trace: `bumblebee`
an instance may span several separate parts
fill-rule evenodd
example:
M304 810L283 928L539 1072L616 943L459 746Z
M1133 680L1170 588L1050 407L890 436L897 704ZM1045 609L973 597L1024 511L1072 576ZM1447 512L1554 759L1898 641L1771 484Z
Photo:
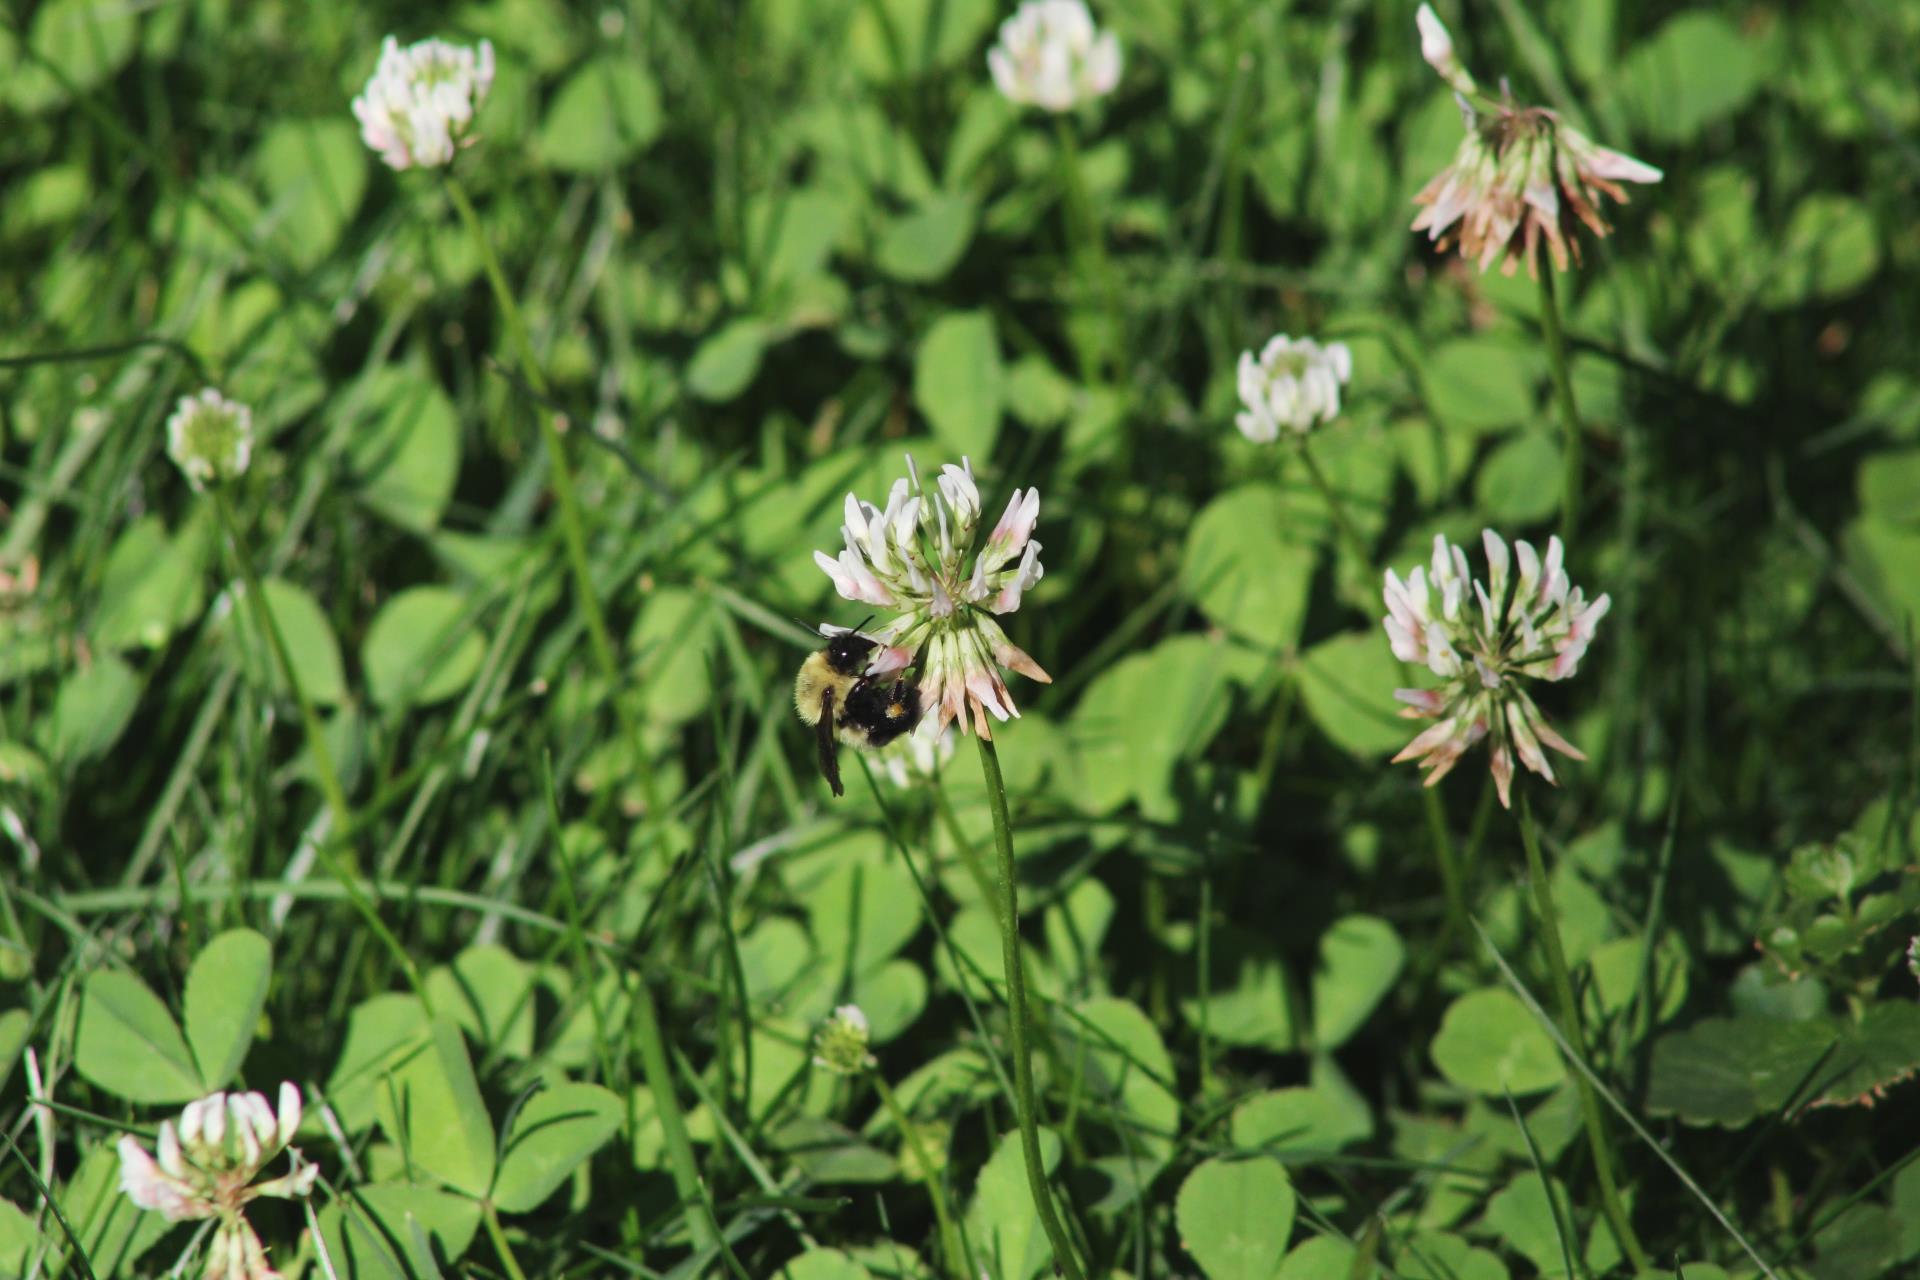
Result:
M835 796L844 795L837 758L837 743L871 750L887 745L913 729L922 718L917 688L905 679L888 680L864 675L876 643L851 630L834 635L823 649L808 655L795 680L794 699L801 721L816 729L820 768Z

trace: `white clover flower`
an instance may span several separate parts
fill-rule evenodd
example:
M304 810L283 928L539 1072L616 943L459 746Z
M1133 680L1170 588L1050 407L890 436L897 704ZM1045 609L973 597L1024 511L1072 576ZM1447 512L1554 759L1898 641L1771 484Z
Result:
M1612 230L1599 213L1602 196L1624 204L1629 200L1620 182L1653 183L1662 180L1662 171L1622 153L1597 145L1546 108L1517 106L1504 93L1497 103L1486 100L1456 56L1449 33L1429 6L1423 3L1417 15L1424 57L1454 90L1465 120L1466 134L1452 161L1413 198L1423 207L1410 229L1426 230L1443 251L1457 242L1462 257L1484 270L1498 260L1510 276L1523 258L1531 275L1537 275L1538 249L1544 242L1555 267L1561 270L1580 260L1579 225L1602 239ZM1483 113L1470 98L1489 108Z
M1311 338L1293 339L1282 333L1270 339L1257 356L1251 351L1241 353L1238 368L1238 391L1245 408L1235 419L1240 432L1255 443L1271 443L1283 428L1300 435L1338 415L1340 387L1352 378L1351 354L1346 344L1336 342L1323 346Z
M949 725L936 738L920 733L907 734L877 753L877 760L894 784L903 789L911 788L936 777L957 750L957 736Z
M870 1033L869 1023L862 1010L855 1005L847 1004L839 1007L822 1023L815 1036L813 1062L818 1065L837 1074L856 1075L874 1064L868 1049Z
M1111 93L1118 83L1122 56L1114 33L1098 33L1084 0L1028 0L1000 26L998 43L988 52L988 65L997 89L1010 101L1019 105L1035 105L1057 114Z
M168 454L196 490L237 478L248 470L253 444L252 414L246 405L227 399L211 387L180 399L166 423Z
M302 1198L309 1194L319 1171L287 1146L299 1125L302 1110L299 1088L290 1082L280 1086L277 1114L261 1093L215 1093L185 1106L178 1120L162 1122L157 1142L158 1160L130 1135L120 1139L121 1189L141 1208L159 1212L169 1221L219 1219L208 1257L204 1274L212 1280L279 1280L266 1258L266 1250L244 1217L245 1206L257 1197ZM262 1169L285 1149L293 1165L289 1173L261 1183L253 1181Z
M361 126L363 140L393 170L447 165L459 148L473 141L467 133L491 86L495 68L493 48L485 39L474 49L435 39L424 40L402 48L394 36L385 38L377 67L361 94L352 101L352 109Z
M968 460L943 466L932 491L923 491L912 456L907 457L908 477L894 482L884 511L847 494L842 532L845 548L837 559L816 550L815 559L844 598L895 610L894 618L866 634L877 646L866 674L878 676L917 665L919 702L930 711L919 731L935 738L955 721L984 737L991 737L987 713L1002 721L1019 715L1000 672L1003 667L1045 683L1052 678L1009 639L993 617L1017 611L1024 593L1042 578L1041 544L1031 538L1040 507L1037 489L1017 490L968 568L982 506Z
M1558 681L1573 675L1611 601L1605 593L1589 603L1566 576L1560 538L1551 538L1544 562L1529 542L1516 542L1512 558L1506 543L1490 529L1482 532L1489 573L1485 584L1471 578L1464 552L1436 534L1430 576L1417 566L1404 582L1390 570L1385 574L1386 630L1397 659L1424 664L1446 683L1434 690L1397 689L1403 716L1436 720L1393 759L1420 761L1430 787L1453 768L1463 754L1483 737L1492 736L1491 769L1503 805L1508 806L1514 758L1551 783L1555 781L1542 744L1579 761L1586 756L1550 727L1523 687L1525 678ZM1508 590L1512 559L1520 568L1509 599Z

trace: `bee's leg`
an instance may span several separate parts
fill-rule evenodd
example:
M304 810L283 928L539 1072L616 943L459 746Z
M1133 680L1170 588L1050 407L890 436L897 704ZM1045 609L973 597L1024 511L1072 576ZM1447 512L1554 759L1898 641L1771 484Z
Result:
M837 758L836 721L833 690L829 688L823 694L821 713L816 729L820 766L833 794L837 797L844 795Z

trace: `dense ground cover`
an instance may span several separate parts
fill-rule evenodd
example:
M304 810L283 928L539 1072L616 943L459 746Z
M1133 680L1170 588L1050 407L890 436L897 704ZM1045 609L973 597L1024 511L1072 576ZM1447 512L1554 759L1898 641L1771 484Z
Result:
M1463 113L1406 3L1108 0L1093 15L1121 52L1117 85L1063 113L1009 100L986 58L1007 11L986 0L786 0L623 4L30 0L0 22L0 1275L190 1275L244 1240L233 1203L179 1226L119 1191L170 1119L198 1159L221 1143L249 1174L289 1138L312 1169L244 1213L285 1275L900 1277L1051 1275L1057 1224L1067 1273L1253 1280L1903 1276L1920 1264L1920 973L1910 966L1920 765L1913 616L1920 611L1920 7L1881 0L1682 8L1609 0L1449 4L1441 11L1489 121L1504 93L1654 167L1546 296L1527 272L1481 271L1409 230L1417 194L1456 157ZM849 491L882 508L909 455L924 481L969 458L984 547L1015 490L1038 489L1039 578L1010 541L1016 607L991 615L1049 682L1007 675L1020 718L992 724L1009 820L971 737L920 757L840 752L846 796L831 796L791 693L817 624L885 626L898 610L834 590ZM1570 581L1610 602L1577 669L1527 685L1542 717L1588 757L1515 772L1509 809L1489 773L1499 732L1423 791L1394 689L1444 687L1428 647L1394 656L1381 591L1449 539L1484 580L1483 528L1563 554ZM391 34L492 46L492 84L451 165L386 166L351 111ZM1352 375L1309 434L1248 439L1239 358L1280 332L1345 345ZM248 465L198 487L168 460L168 417L209 385L252 411ZM304 1108L263 1114L256 1154L193 1099L290 1083ZM995 836L1017 857L1027 1019L1010 1017ZM1032 1107L1016 1079L1015 1027L1032 1034ZM1028 1162L1046 1167L1059 1223L1042 1223Z

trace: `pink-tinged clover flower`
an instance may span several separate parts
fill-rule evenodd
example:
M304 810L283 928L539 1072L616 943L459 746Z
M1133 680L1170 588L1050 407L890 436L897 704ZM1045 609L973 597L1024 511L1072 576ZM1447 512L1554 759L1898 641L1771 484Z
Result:
M1611 601L1605 593L1589 603L1564 572L1561 540L1552 537L1544 560L1528 542L1518 541L1512 551L1492 529L1482 533L1489 574L1484 583L1471 577L1464 552L1436 534L1430 572L1416 566L1404 581L1390 570L1385 574L1386 631L1396 658L1424 665L1444 682L1438 689L1397 689L1403 717L1434 720L1393 759L1418 761L1427 772L1426 785L1434 785L1482 738L1491 738L1491 769L1503 806L1509 806L1514 759L1552 784L1555 779L1543 745L1579 761L1586 756L1550 727L1524 687L1527 680L1560 681L1573 675Z
M121 1188L139 1207L161 1213L168 1221L218 1219L204 1274L210 1280L280 1280L268 1262L265 1249L244 1216L246 1206L257 1197L302 1198L309 1195L319 1170L287 1146L299 1125L302 1110L299 1088L290 1082L281 1084L277 1112L260 1093L215 1093L185 1106L178 1120L161 1123L155 1156L130 1135L120 1139ZM285 1149L293 1165L287 1174L261 1182L254 1179Z
M1084 0L1028 0L1000 26L998 43L988 52L988 66L995 84L1004 97L1017 105L1034 105L1059 114L1114 91L1121 71L1121 52L1115 34L1098 32Z
M1627 155L1595 144L1549 109L1516 105L1504 88L1499 100L1486 97L1457 58L1449 33L1427 4L1417 12L1424 57L1453 89L1464 116L1466 135L1452 161L1414 197L1423 207L1410 229L1427 231L1443 251L1457 244L1462 257L1484 270L1498 260L1510 276L1523 258L1531 275L1537 276L1539 247L1544 243L1556 269L1580 260L1579 226L1583 225L1598 239L1612 230L1600 213L1602 197L1628 204L1624 183L1656 183L1663 172Z
M458 149L471 143L470 128L489 91L496 67L491 43L483 39L475 49L429 38L402 48L391 34L385 39L376 69L363 91L350 105L361 126L363 140L394 171L417 167L439 167L450 163Z
M894 483L884 510L848 493L844 503L843 550L837 558L816 550L815 558L843 598L891 610L892 618L866 635L877 643L867 674L878 676L916 666L920 703L928 712L920 731L934 738L953 722L991 738L987 714L1003 721L1019 714L1000 671L1012 670L1044 683L1052 678L1008 637L995 618L1017 611L1026 592L1042 578L1041 544L1032 538L1040 507L1037 489L1017 490L976 554L974 547L983 506L968 460L943 466L932 488L924 488L912 457L907 457L908 476Z
M1344 343L1321 344L1311 338L1292 338L1282 333L1271 338L1256 356L1251 350L1241 353L1237 375L1238 389L1244 408L1236 417L1236 426L1251 442L1270 443L1284 430L1302 436L1319 424L1333 419L1340 410L1340 386L1350 380L1352 373L1351 353Z

